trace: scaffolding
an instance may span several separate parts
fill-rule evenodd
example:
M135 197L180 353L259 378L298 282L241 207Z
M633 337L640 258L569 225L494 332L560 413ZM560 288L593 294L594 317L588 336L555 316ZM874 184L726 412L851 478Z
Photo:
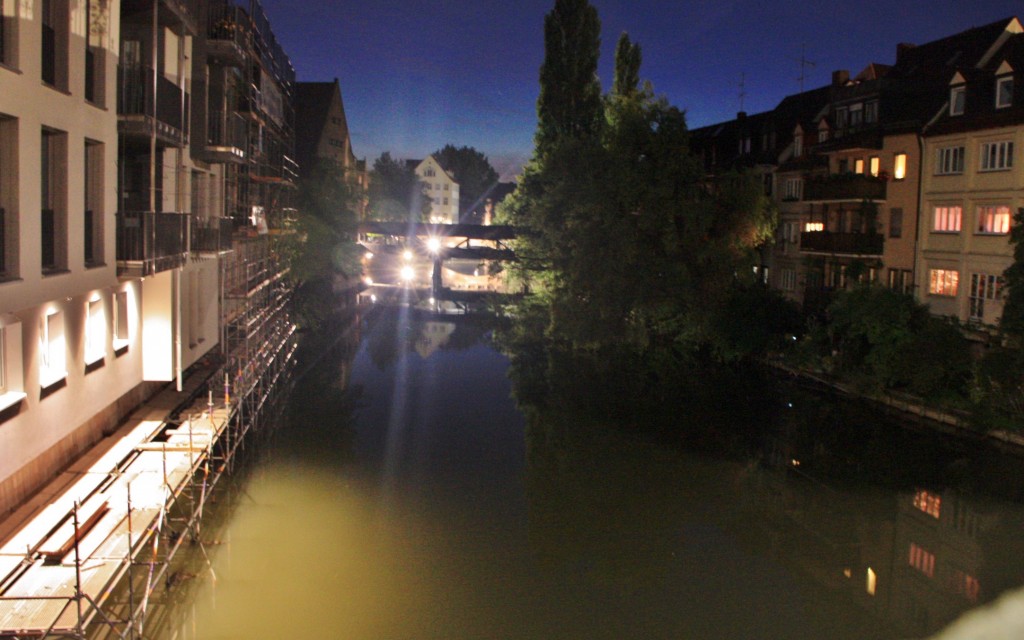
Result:
M264 237L237 243L235 253L223 259L222 268L224 366L190 380L187 400L172 409L151 406L136 413L111 448L93 462L68 471L76 479L0 547L0 638L142 638L146 629L168 622L172 594L184 570L178 552L187 546L199 549L201 559L207 557L202 531L203 516L221 479L231 472L261 423L273 418L269 409L289 386L296 341L287 306L291 294L286 272L273 249L273 239Z

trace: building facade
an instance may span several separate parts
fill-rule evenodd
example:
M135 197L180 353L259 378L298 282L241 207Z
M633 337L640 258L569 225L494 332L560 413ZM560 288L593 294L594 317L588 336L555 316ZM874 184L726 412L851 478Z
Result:
M432 155L415 164L415 173L424 187L424 195L430 198L431 204L428 222L435 223L455 224L460 222L459 213L459 186L451 174L440 165Z

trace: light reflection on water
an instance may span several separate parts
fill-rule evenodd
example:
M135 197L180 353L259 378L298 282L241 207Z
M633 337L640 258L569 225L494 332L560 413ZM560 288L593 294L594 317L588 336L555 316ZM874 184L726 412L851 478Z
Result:
M982 580L981 601L1021 581L1020 545L1012 540L1021 509L946 489L943 506L949 518L975 513L974 529L963 533L953 519L939 520L919 507L921 495L852 484L829 486L768 459L757 462L733 461L675 451L642 438L589 427L570 412L553 409L528 424L511 399L505 359L488 346L460 339L459 330L386 317L366 327L359 348L337 354L294 399L293 420L285 424L277 446L246 482L244 498L211 554L216 581L204 576L184 638L349 638L353 639L556 638L893 638L927 634L971 604L971 579ZM938 554L929 577L907 552L912 544ZM778 454L787 461L799 447L784 445ZM874 574L877 583L870 594L865 577Z

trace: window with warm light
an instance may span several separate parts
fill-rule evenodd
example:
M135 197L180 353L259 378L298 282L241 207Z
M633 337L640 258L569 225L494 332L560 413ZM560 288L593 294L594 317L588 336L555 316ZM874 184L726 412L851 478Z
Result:
M970 602L977 602L980 592L980 583L978 579L958 569L954 571L951 581L954 592L962 596Z
M67 377L66 364L65 341L63 321L63 313L57 310L53 310L41 318L39 333L39 375L41 386L47 387Z
M996 85L996 108L999 109L1012 106L1013 98L1014 83L1012 76L998 78Z
M1009 230L1011 214L1009 206L1001 205L996 206L978 206L978 222L976 230L980 234L1008 234Z
M964 169L964 146L950 147L942 148L938 150L936 173L938 175L961 174Z
M880 158L877 156L872 156L869 160L869 171L871 176L878 177L880 170Z
M958 284L959 274L957 270L941 269L931 269L929 272L929 294L943 296L956 297L958 290Z
M932 230L936 232L957 233L961 230L962 220L962 206L936 206L934 209L933 223Z
M941 499L941 495L934 494L924 490L918 490L914 496L913 503L916 508L925 513L937 519L940 517Z
M857 174L864 174L864 159L856 159L854 163L854 172Z
M910 543L909 556L909 565L914 568L929 578L934 577L935 567L935 555L914 543Z
M969 294L969 316L972 321L984 321L985 315L986 301L994 301L999 299L1001 295L1002 281L1001 277L995 274L972 273Z
M809 222L805 224L804 231L807 232L817 232L824 231L824 222Z
M906 171L907 153L897 153L894 157L894 161L893 178L896 180L903 180L906 176Z
M949 108L949 115L954 116L964 114L966 95L966 89L963 85L952 87L950 91Z
M103 310L103 301L98 298L88 302L85 332L85 364L90 365L102 360L105 354L106 340L106 325Z
M872 568L868 567L866 575L866 591L868 595L874 596L876 592L877 586L877 574Z
M1009 170L1013 165L1013 153L1014 149L1012 141L998 141L1000 142L985 143L981 145L981 156L980 171L992 171Z

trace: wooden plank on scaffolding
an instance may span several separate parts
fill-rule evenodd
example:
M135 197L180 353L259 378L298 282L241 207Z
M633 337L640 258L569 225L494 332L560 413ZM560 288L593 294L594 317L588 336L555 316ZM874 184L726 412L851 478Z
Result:
M106 496L97 493L78 508L77 529L73 510L61 526L49 536L40 546L38 550L45 558L52 560L63 558L73 547L75 542L87 534L106 512L109 508Z

